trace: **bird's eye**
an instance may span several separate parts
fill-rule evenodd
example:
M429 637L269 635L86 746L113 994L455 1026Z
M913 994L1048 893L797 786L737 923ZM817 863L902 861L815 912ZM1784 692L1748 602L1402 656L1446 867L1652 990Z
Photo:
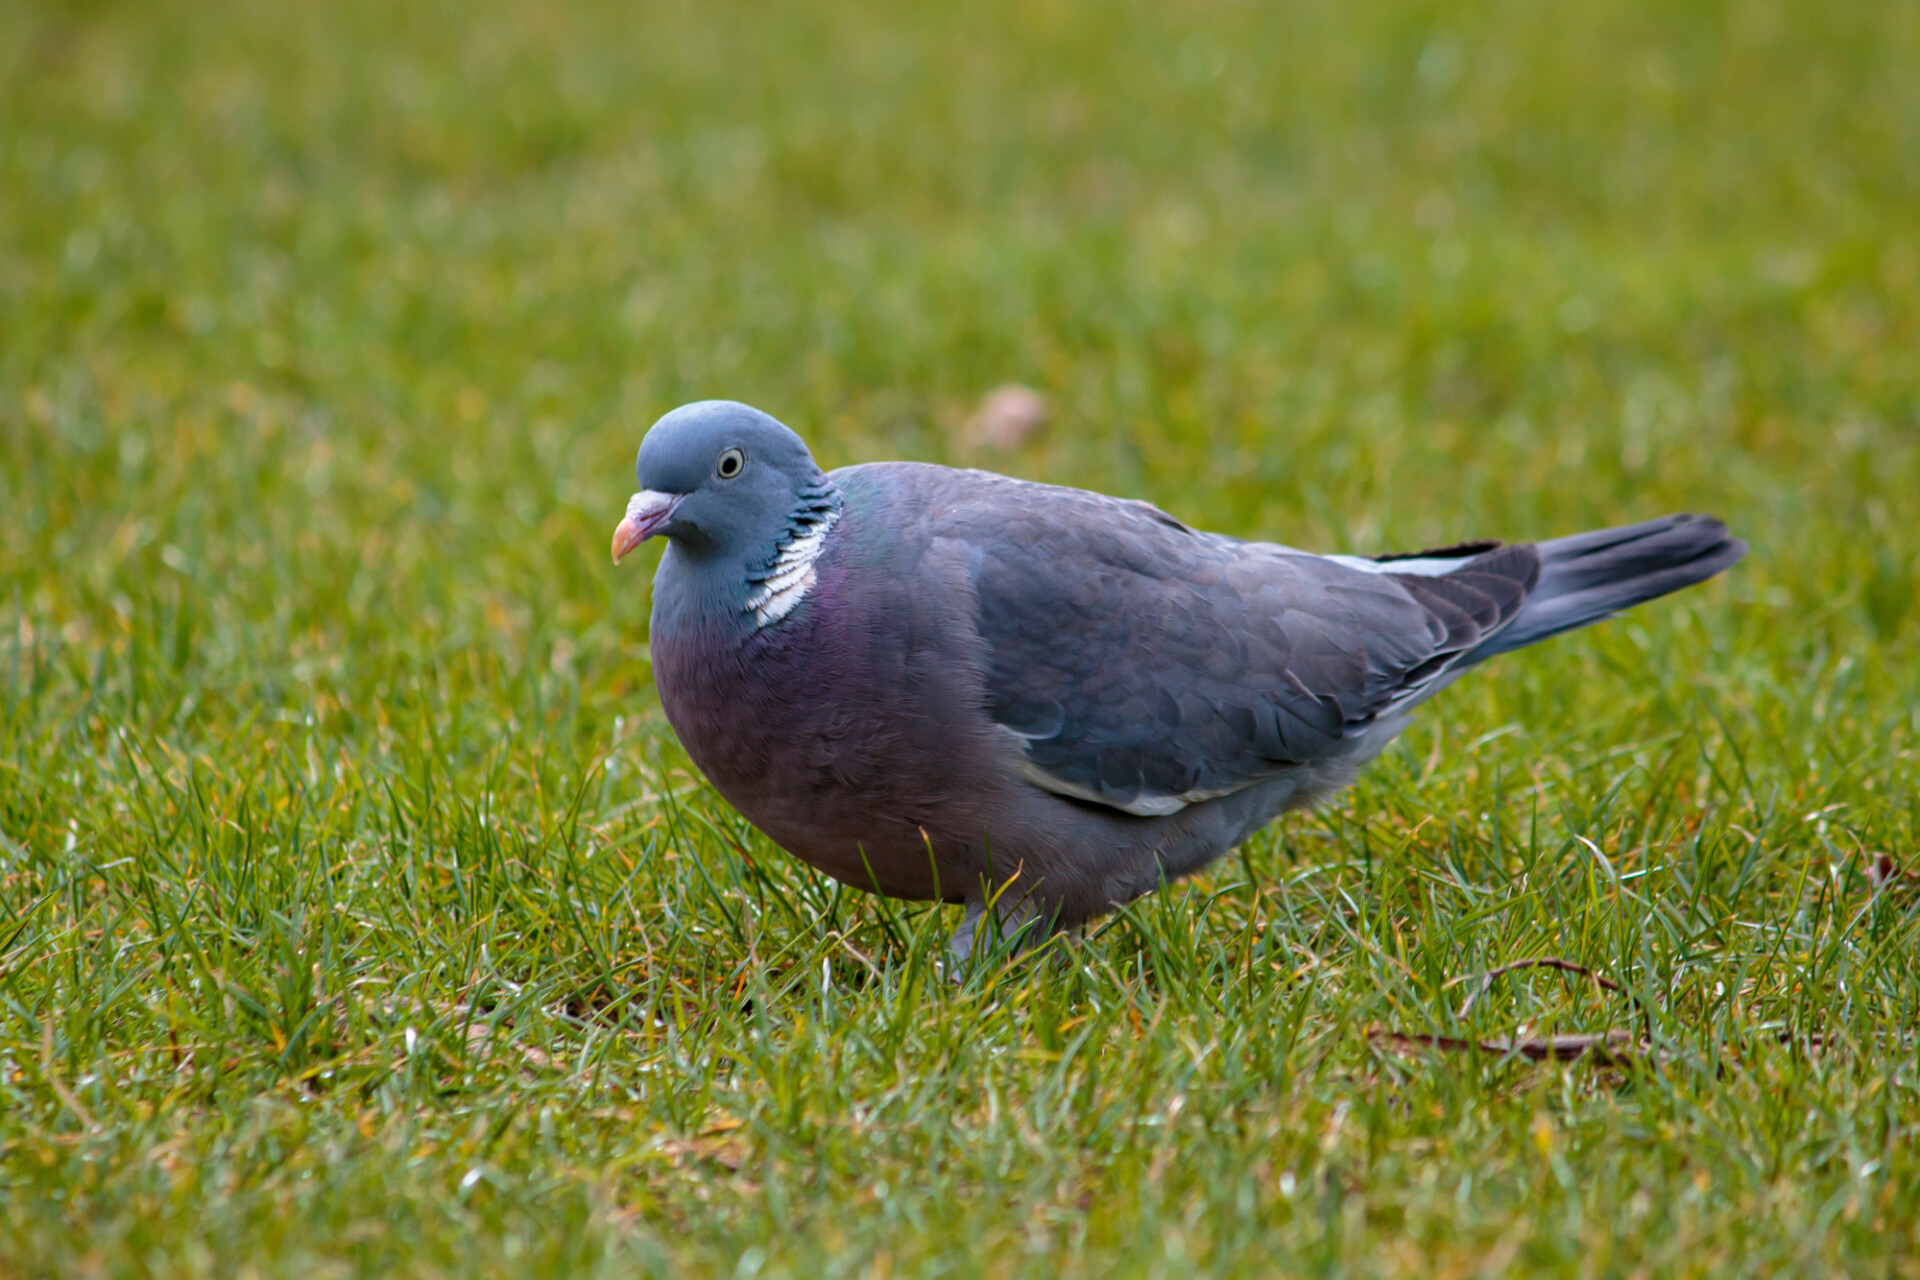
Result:
M744 467L745 457L743 450L736 447L724 451L717 462L716 471L718 476L723 479L730 479L738 475Z

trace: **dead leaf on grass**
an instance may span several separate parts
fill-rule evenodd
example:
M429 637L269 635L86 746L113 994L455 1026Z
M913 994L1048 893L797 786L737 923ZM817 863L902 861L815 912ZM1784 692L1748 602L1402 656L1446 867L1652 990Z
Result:
M1049 415L1047 402L1038 392L1023 386L1008 384L997 388L985 396L965 427L966 442L973 446L1005 451L1016 448L1047 423Z

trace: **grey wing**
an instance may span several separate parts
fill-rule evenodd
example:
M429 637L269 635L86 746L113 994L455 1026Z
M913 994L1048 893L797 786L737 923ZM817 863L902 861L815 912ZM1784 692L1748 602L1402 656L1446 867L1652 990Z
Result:
M1531 547L1464 546L1401 562L1327 558L1195 532L1150 507L1086 493L984 478L977 499L949 507L941 535L963 539L972 569L977 625L987 653L987 711L1017 742L1024 774L1045 788L1143 816L1164 814L1353 749L1355 736L1388 710L1416 698L1465 655L1512 620L1538 576L1538 557Z

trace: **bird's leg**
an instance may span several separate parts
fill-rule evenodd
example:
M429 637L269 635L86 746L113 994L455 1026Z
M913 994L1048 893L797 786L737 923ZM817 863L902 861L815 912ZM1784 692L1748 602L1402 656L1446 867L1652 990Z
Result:
M980 897L968 899L964 916L949 942L949 974L957 979L972 961L996 955L1009 960L1043 941L1050 933L1040 907L1029 894L1010 901L1004 896L991 903L984 894Z
M971 899L967 901L963 919L950 938L948 947L950 976L957 978L962 967L971 957L974 946L976 931L985 911L984 900Z

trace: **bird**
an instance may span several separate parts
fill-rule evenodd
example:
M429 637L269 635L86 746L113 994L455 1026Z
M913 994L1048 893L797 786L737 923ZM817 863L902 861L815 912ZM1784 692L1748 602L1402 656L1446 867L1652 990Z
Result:
M1715 576L1747 550L1714 518L1685 514L1526 544L1483 539L1403 555L1324 555L1197 530L1145 502L928 463L880 460L823 472L802 437L772 416L739 402L707 399L668 411L644 433L635 463L638 485L611 540L615 564L651 536L665 537L653 584L648 646L660 705L686 752L721 796L778 846L841 883L892 897L965 906L949 950L960 965L995 941L1021 951L1202 869L1287 811L1322 802L1352 782L1436 693L1479 664Z

